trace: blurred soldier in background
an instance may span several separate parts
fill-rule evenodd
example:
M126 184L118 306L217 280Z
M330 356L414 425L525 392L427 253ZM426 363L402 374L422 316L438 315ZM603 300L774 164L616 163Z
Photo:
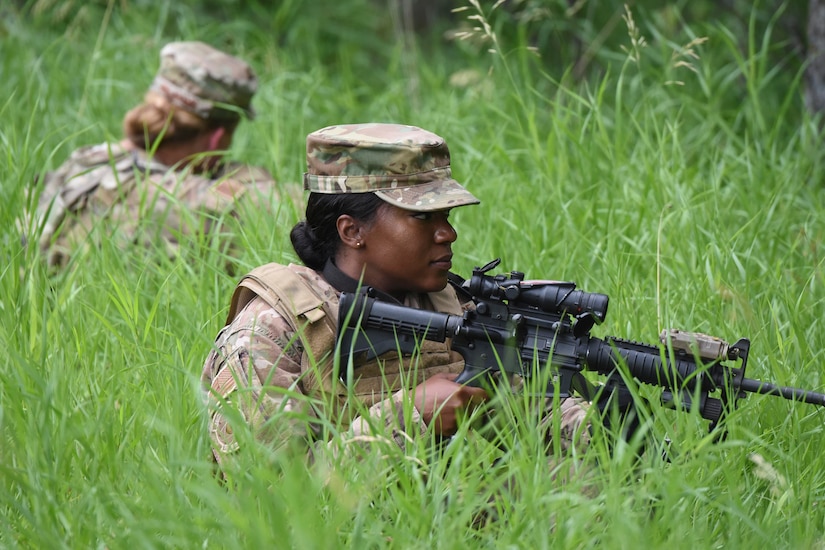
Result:
M279 200L278 186L267 170L223 160L240 120L253 117L251 102L257 88L257 76L247 63L201 42L176 42L168 44L160 51L160 67L142 103L126 113L123 122L123 139L118 143L105 143L83 147L73 152L63 165L39 178L42 189L34 217L27 215L19 222L24 242L38 242L51 267L64 267L79 247L96 247L105 240L113 240L121 247L137 244L163 249L171 256L175 255L181 240L200 234L211 234L224 229L222 221L236 214L242 200L270 210ZM230 231L219 244L230 254L233 245Z

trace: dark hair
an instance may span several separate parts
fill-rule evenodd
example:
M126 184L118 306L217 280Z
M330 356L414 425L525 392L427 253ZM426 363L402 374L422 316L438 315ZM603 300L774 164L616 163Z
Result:
M357 193L327 194L312 192L308 197L306 209L306 219L296 224L291 231L290 236L293 247L301 260L307 266L316 270L322 270L327 260L334 257L341 243L337 228L337 220L342 215L349 215L365 223L373 220L380 206L386 203L373 193Z

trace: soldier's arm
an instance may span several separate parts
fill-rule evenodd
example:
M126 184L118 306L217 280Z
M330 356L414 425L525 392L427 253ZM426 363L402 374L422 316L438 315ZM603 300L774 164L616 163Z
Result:
M218 460L224 455L234 452L239 446L236 436L237 423L247 421L257 439L279 446L293 440L304 441L314 438L317 426L315 413L309 398L303 393L300 382L301 370L300 364L301 348L284 319L262 299L256 297L221 332L204 365L201 379L210 404L210 433Z
M343 445L345 450L354 445L362 449L375 445L391 444L403 448L414 439L425 435L428 428L418 408L414 406L414 395L412 391L404 389L396 392L390 397L373 405L366 413L355 418L351 424L349 430L343 434L339 443Z
M483 388L472 387L455 383L455 373L443 372L431 376L412 390L396 392L391 398L372 407L369 412L369 419L360 418L352 424L351 433L353 440L372 442L385 438L402 448L411 440L431 433L440 438L454 435L463 416L475 407L487 400L488 396Z

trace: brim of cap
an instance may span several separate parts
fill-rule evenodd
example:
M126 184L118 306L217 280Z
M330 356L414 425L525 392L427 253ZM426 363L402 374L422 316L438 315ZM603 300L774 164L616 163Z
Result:
M375 194L385 201L402 209L422 212L442 210L468 205L477 204L481 202L458 182L452 179L443 179L407 187L401 187L374 191Z

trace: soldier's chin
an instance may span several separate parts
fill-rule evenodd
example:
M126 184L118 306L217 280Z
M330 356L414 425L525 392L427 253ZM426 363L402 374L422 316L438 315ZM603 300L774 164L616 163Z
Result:
M443 277L437 281L434 279L431 284L427 285L427 286L423 291L428 293L433 292L438 292L442 290L447 286L448 282L446 271Z

